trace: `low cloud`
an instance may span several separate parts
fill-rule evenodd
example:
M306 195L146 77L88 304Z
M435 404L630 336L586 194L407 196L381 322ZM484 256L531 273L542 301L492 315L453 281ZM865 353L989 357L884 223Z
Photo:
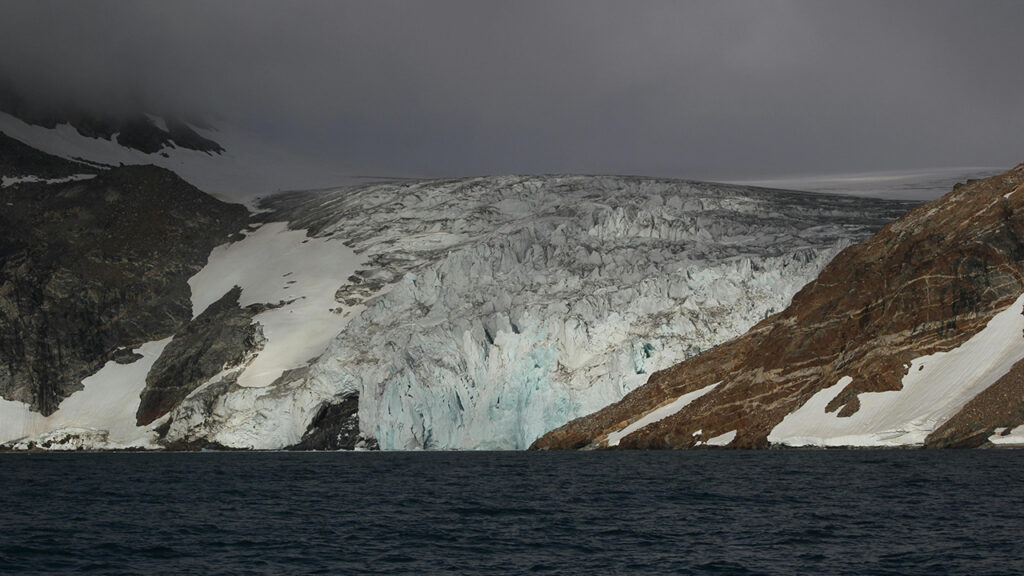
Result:
M1011 165L1024 159L1020 136L1024 123L1017 25L1024 20L1024 3L764 1L736 2L580 2L552 2L334 2L39 2L9 4L0 25L0 73L30 98L74 101L111 109L135 105L219 117L242 124L299 152L334 158L367 173L432 176L495 173L625 173L706 178L726 178L961 165Z

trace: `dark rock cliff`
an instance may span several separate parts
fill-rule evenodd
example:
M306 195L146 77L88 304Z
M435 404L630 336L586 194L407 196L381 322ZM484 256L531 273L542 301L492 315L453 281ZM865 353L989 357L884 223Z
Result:
M146 386L141 395L141 402L137 412L138 426L146 425L164 415L196 388L223 370L241 365L250 357L252 352L261 349L265 341L260 324L251 322L254 316L268 308L264 305L252 305L242 308L238 303L242 288L236 286L211 305L178 333L155 362L146 378Z
M192 315L188 279L203 267L212 248L227 241L229 236L244 227L249 217L246 208L214 199L167 170L152 166L129 166L102 172L92 179L61 184L21 183L0 189L0 397L26 402L44 414L51 414L65 397L81 387L81 380L94 373L109 360L130 361L122 349L173 335L190 322ZM69 170L62 159L53 159L51 171ZM17 163L15 156L4 156L4 162Z

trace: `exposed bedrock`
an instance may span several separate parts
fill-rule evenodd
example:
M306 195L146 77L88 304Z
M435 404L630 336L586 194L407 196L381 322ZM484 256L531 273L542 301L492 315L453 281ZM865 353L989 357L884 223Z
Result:
M254 316L267 309L265 305L251 305L241 309L238 304L242 289L236 286L194 319L173 338L148 373L137 414L138 425L142 426L150 423L167 413L197 387L224 370L237 367L242 364L261 348L265 340L259 323L251 321Z
M359 400L358 394L354 394L330 403L325 403L316 414L300 442L290 447L289 450L352 450L358 447L364 447L368 449L376 449L376 441L364 439L360 433L358 416Z

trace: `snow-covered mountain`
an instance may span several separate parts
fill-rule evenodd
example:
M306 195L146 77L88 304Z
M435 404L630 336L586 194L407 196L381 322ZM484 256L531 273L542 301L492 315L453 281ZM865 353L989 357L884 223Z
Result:
M758 324L744 336L652 376L647 384L597 413L572 422L538 440L536 448L660 448L802 446L986 446L1024 443L1024 177L1024 164L1000 175L959 185L940 199L919 207L887 226L866 242L843 251L797 295L786 310Z
M861 239L909 207L902 203L643 178L554 176L508 177L402 182L273 197L263 204L267 221L288 221L291 228L308 231L307 243L336 249L336 266L347 281L323 286L328 292L303 292L304 302L322 302L292 314L287 307L266 313L293 316L326 323L311 347L270 371L251 374L260 359L237 372L237 382L207 382L170 413L165 443L204 443L237 447L276 448L299 443L314 417L330 407L358 396L358 414L344 412L350 430L358 418L359 437L387 449L436 448L524 448L546 431L622 397L652 373L734 337L778 309L839 250ZM272 289L261 301L274 301L303 290L329 272L326 268L301 270L301 259L282 256L302 247L279 225L267 224L244 241L216 250L209 268L192 280L195 313L236 283L247 293ZM280 323L282 337L304 333ZM277 338L266 331L268 353Z
M258 197L285 190L322 188L357 181L342 168L327 162L317 162L278 147L247 131L228 124L205 123L196 126L164 117L141 113L132 119L131 125L146 137L148 144L138 147L117 132L109 133L121 124L99 131L90 131L66 122L32 123L0 110L0 132L20 141L39 151L61 158L106 166L133 165L155 165L172 170L188 182L204 191L232 201L253 205ZM195 138L179 135L183 131ZM193 140L207 145L194 144Z

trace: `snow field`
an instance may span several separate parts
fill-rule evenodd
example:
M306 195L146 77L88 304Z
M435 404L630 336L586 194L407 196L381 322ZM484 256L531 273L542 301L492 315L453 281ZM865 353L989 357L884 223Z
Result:
M303 366L323 352L333 337L339 333L351 316L342 313L334 297L336 291L358 268L363 259L340 242L323 238L309 238L303 230L289 230L283 221L263 225L240 241L215 248L203 270L191 278L193 317L197 316L236 285L243 289L238 304L243 307L254 304L284 305L260 313L253 320L263 325L263 334L267 341L264 348L239 377L238 384L247 388L268 386L286 370Z
M787 416L768 436L769 442L793 446L898 446L921 445L929 434L954 415L969 401L1009 371L1016 362L1024 358L1024 294L1013 304L993 317L986 327L956 349L914 359L902 382L902 390L873 393L864 393L859 396L860 409L850 417L840 418L834 413L825 413L825 406L853 381L845 375L834 385L818 392L800 408Z
M155 433L151 430L155 424L147 427L136 427L136 414L148 371L171 339L146 343L134 351L144 357L124 366L111 360L95 374L83 380L84 388L65 399L54 413L47 417L30 410L27 404L0 399L0 444L17 440L15 447L27 448L30 441L40 442L63 435L77 437L64 447L71 450L81 446L92 449L112 449L132 447L154 448Z

